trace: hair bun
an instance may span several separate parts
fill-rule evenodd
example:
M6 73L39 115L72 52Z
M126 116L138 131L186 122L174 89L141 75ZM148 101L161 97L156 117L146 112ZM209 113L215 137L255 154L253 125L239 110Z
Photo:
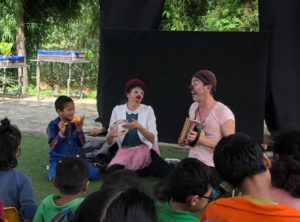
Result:
M1 120L0 133L2 134L7 132L10 131L10 125L11 127L10 122L7 117Z
M1 120L1 125L6 127L9 126L10 126L10 122L7 117Z

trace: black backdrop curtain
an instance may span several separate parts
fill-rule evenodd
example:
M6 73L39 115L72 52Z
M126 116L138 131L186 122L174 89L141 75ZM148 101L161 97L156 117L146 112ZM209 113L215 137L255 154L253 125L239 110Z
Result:
M158 29L160 25L160 22L164 7L164 0L100 0L100 28L109 28L132 29Z
M204 32L174 32L108 29L102 29L102 36L101 49L103 57L101 71L101 85L98 98L101 102L101 115L103 123L107 127L114 106L122 103L124 96L123 91L125 82L129 79L135 77L141 78L145 83L147 88L144 103L153 106L156 115L160 141L176 143L192 100L188 88L192 74L201 69L210 69L216 74L219 82L217 87L216 98L230 107L235 114L237 126L237 131L248 133L261 142L263 137L263 124L264 114L267 47L267 33L228 33L220 32L216 33Z
M291 0L287 1L279 0L259 0L260 26L260 30L269 32L268 66L267 75L266 108L266 112L265 117L267 125L270 131L276 131L283 128L295 128L300 126L300 92L299 88L300 84L300 0Z
M157 29L159 28L162 15L164 7L165 0L100 0L100 47L102 46L102 28L109 28L132 29ZM101 122L103 122L101 118L102 114L102 105L105 101L101 100L100 89L102 88L103 76L101 71L105 62L105 58L102 53L102 50L100 49L100 55L98 80L97 89L97 108ZM104 127L107 127L106 121L104 121Z

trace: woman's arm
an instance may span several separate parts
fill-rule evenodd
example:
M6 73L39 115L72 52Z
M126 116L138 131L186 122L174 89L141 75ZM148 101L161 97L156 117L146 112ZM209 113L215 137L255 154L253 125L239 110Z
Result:
M109 145L113 145L115 141L116 134L115 130L110 128L113 122L115 122L117 119L117 114L116 107L115 107L112 112L112 113L109 126L108 133L106 139L106 140Z
M230 135L235 133L235 124L234 120L230 119L226 121L220 126L221 129L222 137ZM201 132L198 142L198 144L201 144L213 149L214 149L218 142L214 141L213 141L209 139L205 136L204 132Z
M132 122L124 124L123 127L127 129L136 129L141 133L144 138L153 144L155 142L155 138L154 134L149 131L138 122L139 121L133 120Z
M145 126L143 125L138 121L134 120L131 122L123 125L124 128L131 129L137 129L140 134L148 141L152 144L157 143L157 137L156 122L156 118L154 114L154 112L151 106L147 106L149 107L145 110L143 111L145 112L143 116L145 119ZM140 122L144 122L144 121L142 121Z

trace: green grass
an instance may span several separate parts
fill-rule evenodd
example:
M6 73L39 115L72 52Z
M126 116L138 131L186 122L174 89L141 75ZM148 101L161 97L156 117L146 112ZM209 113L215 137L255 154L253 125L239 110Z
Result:
M45 138L31 136L24 136L22 140L21 147L21 154L18 160L18 165L17 169L25 174L31 178L37 202L40 203L43 198L50 194L58 192L54 187L49 180L48 175L46 168L46 165L48 165L48 152L49 150L47 142ZM162 157L176 158L181 159L187 157L187 151L183 149L183 150L168 148L160 147ZM158 180L157 178L151 177L142 179L148 194L152 195L152 189ZM88 190L83 196L85 196L92 192L97 190L101 187L102 181L91 181Z
M58 90L56 89L52 92L50 85L47 89L40 90L40 96L45 97L51 97L54 92L54 95L68 94L67 93L67 89L65 88L61 88ZM92 99L96 99L97 97L97 90L92 90L87 92L83 90L83 98ZM29 85L25 90L23 93L25 95L36 95L37 93L36 86L34 85ZM80 87L71 87L72 89L72 96L75 97L80 97L79 88ZM19 88L15 87L16 88L11 87L10 91L15 91Z

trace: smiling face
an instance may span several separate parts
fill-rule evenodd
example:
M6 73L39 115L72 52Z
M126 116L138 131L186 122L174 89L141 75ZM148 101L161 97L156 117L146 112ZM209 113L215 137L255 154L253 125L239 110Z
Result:
M73 102L69 102L65 104L63 110L58 110L58 113L61 119L61 120L66 121L70 121L72 120L75 113L75 107Z
M210 94L211 89L211 85L204 85L204 83L200 80L198 78L192 77L190 88L191 93L192 95L193 101L198 102L202 100L204 98L209 94Z
M144 97L144 92L142 88L140 87L135 87L133 88L127 93L128 103L133 105L140 104L142 101Z

